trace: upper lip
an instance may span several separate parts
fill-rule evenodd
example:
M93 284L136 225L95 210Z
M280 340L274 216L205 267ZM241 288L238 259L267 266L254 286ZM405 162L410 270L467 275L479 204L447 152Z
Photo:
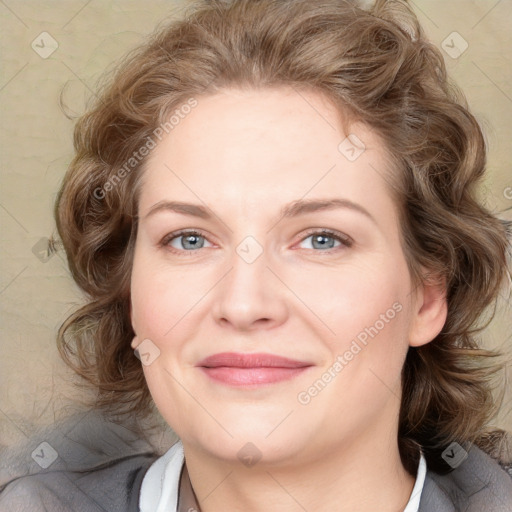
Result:
M199 362L197 366L210 368L221 367L254 368L272 367L279 368L297 368L311 366L311 363L266 353L239 353L225 352L209 356Z

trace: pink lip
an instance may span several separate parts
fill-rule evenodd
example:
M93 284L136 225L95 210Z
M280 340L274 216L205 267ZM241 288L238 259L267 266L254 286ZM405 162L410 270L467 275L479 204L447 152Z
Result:
M269 384L291 379L311 367L311 363L263 353L248 354L230 353L220 353L205 358L197 364L206 375L214 380L233 386L249 386Z

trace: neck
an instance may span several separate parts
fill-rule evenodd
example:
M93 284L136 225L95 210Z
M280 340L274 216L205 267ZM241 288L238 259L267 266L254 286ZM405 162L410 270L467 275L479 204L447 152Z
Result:
M263 465L261 461L250 469L242 465L205 457L204 453L184 444L188 473L201 512L209 512L228 509L234 511L254 512L267 511L269 506L281 512L295 512L303 510L334 510L345 512L356 510L360 512L372 511L393 512L404 509L412 492L415 480L402 466L396 440L387 435L375 436L375 432L369 432L366 437L341 444L336 451L330 447L328 453L318 452L316 460L296 461L285 466Z

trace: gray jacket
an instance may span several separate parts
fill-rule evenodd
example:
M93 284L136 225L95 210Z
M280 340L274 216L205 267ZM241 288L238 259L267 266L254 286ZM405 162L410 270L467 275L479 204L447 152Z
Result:
M92 414L69 430L70 421L51 430L40 431L23 447L4 449L0 455L0 512L138 512L138 498L143 477L148 468L167 448L158 449L125 426L112 423ZM512 469L501 465L478 447L470 445L466 459L448 474L440 475L428 469L419 507L419 512L512 512Z

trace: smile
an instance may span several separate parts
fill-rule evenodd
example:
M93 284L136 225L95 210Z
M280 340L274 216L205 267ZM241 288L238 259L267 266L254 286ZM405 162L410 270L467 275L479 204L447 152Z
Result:
M232 386L254 386L270 384L292 379L312 367L312 363L291 359L270 354L251 354L229 353L220 353L206 358L197 365L210 379Z

